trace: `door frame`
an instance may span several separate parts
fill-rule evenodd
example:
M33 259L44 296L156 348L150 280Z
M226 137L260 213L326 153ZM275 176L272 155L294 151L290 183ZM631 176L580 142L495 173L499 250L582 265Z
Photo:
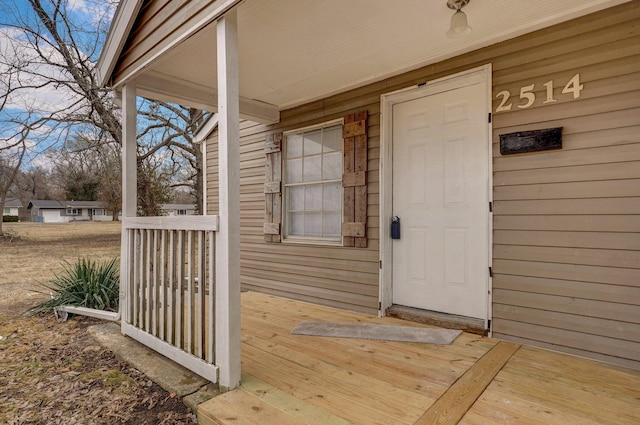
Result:
M393 172L392 168L393 142L393 116L392 111L393 105L399 103L436 93L446 89L440 89L445 83L449 83L453 80L459 80L459 88L479 82L484 82L486 89L487 109L488 113L492 113L492 68L490 63L485 65L409 87L381 95L380 182L380 248L379 315L384 317L387 308L391 306L393 301L393 253L392 240L390 234L390 225L393 212ZM489 202L493 203L492 160L492 125L487 118L486 142L488 146L488 170L487 193ZM489 322L492 315L492 278L487 269L487 316L485 320L485 329L490 329ZM489 211L487 227L488 237L488 251L487 265L491 266L492 258L493 213Z

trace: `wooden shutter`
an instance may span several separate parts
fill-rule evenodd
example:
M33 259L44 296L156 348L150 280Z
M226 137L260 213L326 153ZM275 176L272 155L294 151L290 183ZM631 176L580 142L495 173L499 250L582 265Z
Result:
M344 117L343 131L344 149L344 172L342 181L344 190L343 223L342 228L343 246L367 247L366 231L367 221L367 151L368 147L367 138L368 124L367 126L368 111L361 111Z
M265 167L265 182L264 186L265 200L265 222L263 226L264 237L266 242L281 242L281 230L282 196L281 190L282 170L282 162L281 149L283 133L267 134L264 150L266 156Z

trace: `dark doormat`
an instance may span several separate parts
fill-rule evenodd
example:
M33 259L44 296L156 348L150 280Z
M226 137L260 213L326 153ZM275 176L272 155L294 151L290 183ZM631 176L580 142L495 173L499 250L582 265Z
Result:
M458 330L426 328L403 326L382 325L374 324L346 324L319 322L301 322L292 330L291 334L317 336L369 339L376 340L410 342L424 343L445 345L453 342L462 331Z

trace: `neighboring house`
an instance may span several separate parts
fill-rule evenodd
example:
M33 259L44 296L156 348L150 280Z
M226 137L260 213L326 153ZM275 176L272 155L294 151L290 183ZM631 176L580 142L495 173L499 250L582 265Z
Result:
M4 206L3 212L3 216L6 215L19 216L19 209L24 207L19 199L6 199Z
M219 266L228 268L229 292L235 294L234 243L238 242L242 265L239 276L243 288L345 309L384 315L396 306L476 319L495 337L526 343L640 369L640 75L640 1L600 0L470 2L464 10L474 31L465 38L449 39L444 36L452 12L443 1L211 1L174 2L123 0L98 65L102 81L122 94L125 135L125 191L135 190L135 95L140 95L220 112L199 136L207 153L206 212L220 215L219 233L227 238ZM230 302L231 322L238 306Z
M161 208L165 216L179 216L194 215L196 210L195 205L191 204L162 204Z
M112 212L106 209L107 203L100 201L63 201L66 208L66 214L72 218L71 221L78 220L105 221L112 221Z
M30 212L31 221L35 222L52 223L64 223L74 221L112 221L112 215L110 211L106 209L106 203L99 201L68 201L46 200L31 200L27 208Z

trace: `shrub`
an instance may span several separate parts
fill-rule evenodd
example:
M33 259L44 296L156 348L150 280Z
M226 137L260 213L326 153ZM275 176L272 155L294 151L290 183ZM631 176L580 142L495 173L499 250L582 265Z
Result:
M19 216L15 215L3 215L2 220L4 222L19 222Z
M112 311L117 311L119 300L119 263L117 259L102 263L98 263L87 258L80 258L73 264L66 262L62 273L45 283L40 284L48 291L37 291L43 293L51 293L51 298L37 306L28 311L35 314L41 313L52 312L55 307L66 305Z

